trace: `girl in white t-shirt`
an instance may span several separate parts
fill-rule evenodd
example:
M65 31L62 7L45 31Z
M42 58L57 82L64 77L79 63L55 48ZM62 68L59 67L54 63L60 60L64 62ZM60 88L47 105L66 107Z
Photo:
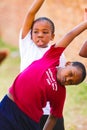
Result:
M34 0L34 1L29 9L29 10L25 18L22 28L20 32L19 43L20 56L21 58L20 71L22 71L27 67L34 61L40 59L49 48L50 48L52 40L54 39L55 33L54 35L55 29L54 23L50 20L51 19L45 17L41 17L35 20L35 16L41 6L45 0ZM50 112L50 110L49 101L44 109L43 107L43 112L44 114L41 120L41 129L42 129L47 118ZM55 126L54 130L58 130L59 129L64 130L64 128L63 117L62 119L58 119L57 124ZM66 62L66 60L64 54L62 54L60 58L60 66L64 66Z

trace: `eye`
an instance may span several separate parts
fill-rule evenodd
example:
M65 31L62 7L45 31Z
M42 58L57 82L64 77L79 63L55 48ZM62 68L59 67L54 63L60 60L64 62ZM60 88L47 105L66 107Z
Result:
M72 71L71 73L70 71L69 76L72 77L73 75Z
M48 32L43 32L44 34L48 34Z
M33 31L33 33L37 34L39 32L37 31Z
M69 85L73 85L73 81L71 80L69 80Z

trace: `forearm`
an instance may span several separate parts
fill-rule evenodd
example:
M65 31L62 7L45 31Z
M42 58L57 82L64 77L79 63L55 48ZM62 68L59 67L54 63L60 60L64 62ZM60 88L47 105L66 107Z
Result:
M56 46L56 47L60 46L61 47L67 47L71 42L74 38L75 38L81 33L85 30L87 29L87 21L86 21L84 22L83 22L80 24L76 26L62 38Z
M43 130L53 130L54 127L57 121L57 118L52 115L49 115L49 116L44 126Z
M79 55L85 58L87 58L87 41L85 41L81 48L79 52Z
M82 46L79 52L79 55L85 58L87 58L87 39ZM84 13L84 21L87 21L87 8L85 8Z
M34 14L38 13L36 12L38 11L45 0L34 0L34 1L31 6L29 10L29 13Z
M22 38L24 38L27 33L28 33L31 28L33 22L36 14L45 0L34 0L34 1L28 11L24 20L23 26L22 29Z

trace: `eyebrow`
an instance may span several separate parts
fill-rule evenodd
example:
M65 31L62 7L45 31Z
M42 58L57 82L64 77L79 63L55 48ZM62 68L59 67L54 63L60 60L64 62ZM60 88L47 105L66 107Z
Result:
M49 29L43 29L41 30L47 31L49 31ZM41 29L34 28L36 29L32 29L35 30L39 30Z

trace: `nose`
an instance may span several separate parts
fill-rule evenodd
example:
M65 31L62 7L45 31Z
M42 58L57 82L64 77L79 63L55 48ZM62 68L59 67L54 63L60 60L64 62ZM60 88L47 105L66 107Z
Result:
M71 77L67 77L66 79L66 83L69 85L72 84L73 78Z
M41 33L40 31L38 34L38 37L42 37L43 35L42 31Z

